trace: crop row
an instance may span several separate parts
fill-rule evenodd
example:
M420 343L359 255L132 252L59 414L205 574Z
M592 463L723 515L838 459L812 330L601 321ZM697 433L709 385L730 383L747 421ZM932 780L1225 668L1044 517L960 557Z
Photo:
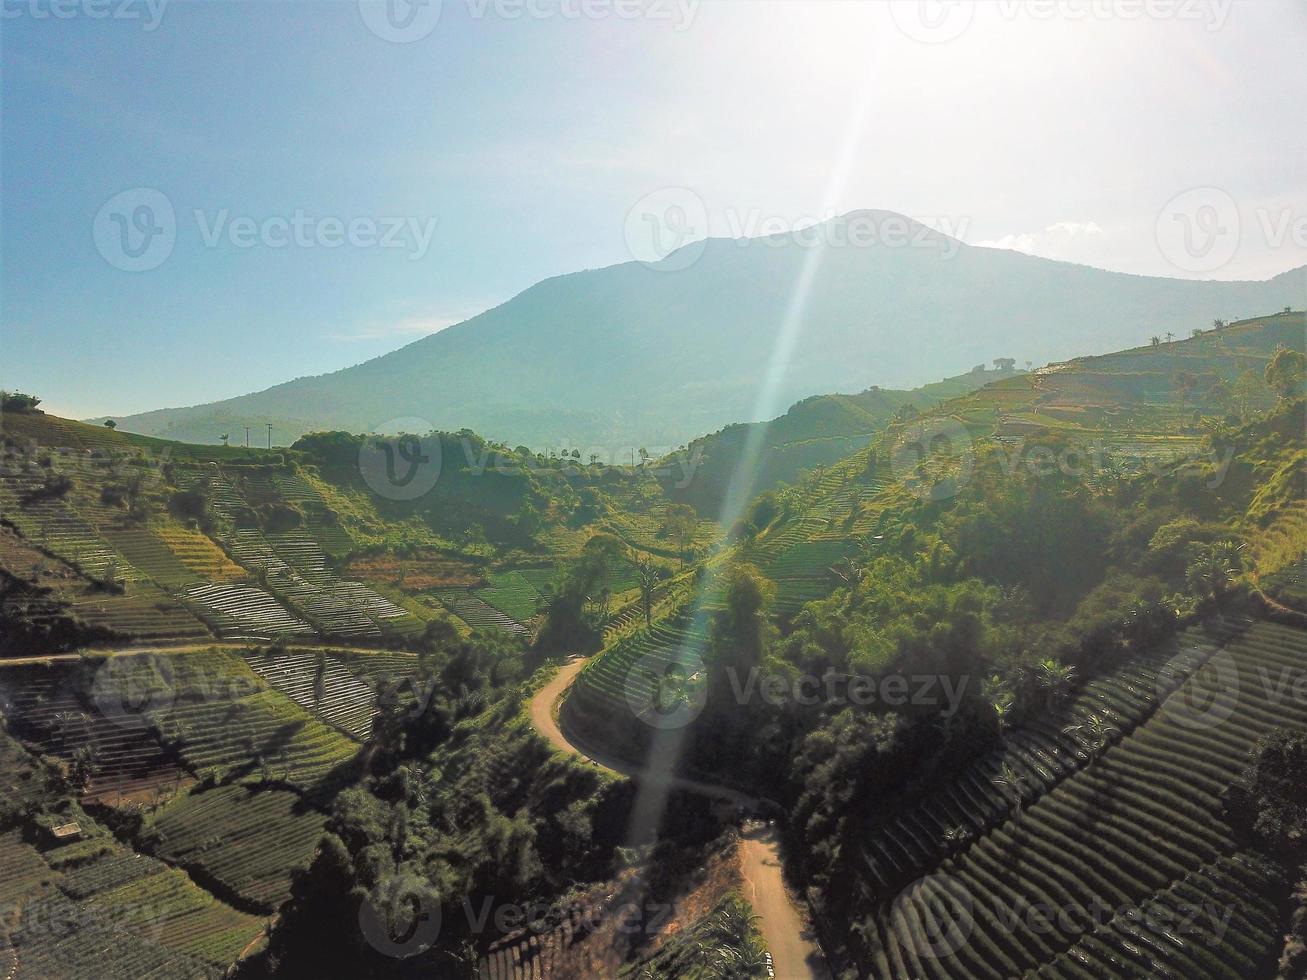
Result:
M524 635L527 631L523 625L469 592L461 590L440 590L436 594L440 601L452 612L474 629L488 629L501 631L516 635Z
M151 824L160 836L159 853L167 859L202 871L248 900L262 905L271 911L288 899L291 874L310 863L326 821L321 813L304 803L297 794L279 790L230 785L190 794L165 807Z
M968 771L916 806L909 807L869 837L863 856L876 890L884 893L925 872L951 850L945 834L958 829L971 838L1006 820L1014 807L1013 796L996 785L994 780L1006 768L1022 779L1022 796L1032 798L1046 792L1085 765L1092 756L1091 736L1068 730L1096 717L1126 735L1155 710L1160 696L1176 688L1228 638L1228 631L1212 635L1196 627L1174 642L1147 653L1090 684L1066 707L1035 719L1006 737L1002 746L976 761Z
M245 660L266 682L306 710L314 713L332 725L347 732L359 740L365 740L370 736L376 705L376 695L372 687L352 674L340 660L326 655L291 651L281 653L263 652L247 654Z
M1307 724L1307 706L1265 696L1259 682L1264 673L1301 667L1307 644L1304 633L1259 623L1192 672L1132 734L979 837L894 901L882 903L870 922L871 958L878 976L1009 977L1058 963L1059 975L1077 975L1093 957L1106 957L1116 975L1250 975L1250 949L1241 945L1249 934L1268 933L1274 910L1261 909L1259 920L1205 943L1193 938L1142 934L1133 913L1193 885L1198 868L1233 868L1239 847L1220 814L1220 794L1237 775L1256 740L1272 728ZM1083 915L1034 922L1024 909L1114 910L1118 917L1109 933L1094 933ZM942 957L933 956L932 937L948 934L966 904L966 939ZM1236 892L1242 914L1255 911L1257 889L1246 885Z

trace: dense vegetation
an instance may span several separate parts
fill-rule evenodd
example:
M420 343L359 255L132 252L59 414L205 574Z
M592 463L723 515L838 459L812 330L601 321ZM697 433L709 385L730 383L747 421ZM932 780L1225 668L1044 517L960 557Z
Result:
M319 432L280 452L174 445L43 415L30 398L7 409L0 489L0 612L6 656L49 654L135 638L182 645L170 653L0 665L7 738L0 742L0 859L14 871L8 901L162 909L149 923L128 918L81 944L9 937L56 973L117 942L123 971L241 969L246 975L471 976L491 948L537 950L519 922L476 916L512 904L571 909L583 893L668 898L729 838L733 816L681 784L658 796L548 748L522 707L565 657L596 653L561 706L559 722L574 743L740 790L782 823L792 874L808 896L826 951L844 975L1005 976L1032 970L1295 976L1304 960L1303 706L1259 696L1259 677L1301 669L1306 492L1301 314L1281 314L1029 374L1009 362L925 394L874 391L802 402L769 429L742 426L703 439L702 483L678 490L657 469L490 444L465 429L390 444L400 459L438 456L441 473L429 492L407 501L368 480L375 437ZM1119 915L1101 929L1003 930L983 913L954 959L931 960L920 944L949 924L955 885L977 900L1171 909L1202 899L1239 907L1233 932L1178 946ZM607 968L631 977L758 977L764 952L740 898L719 896L667 936L630 938ZM712 523L748 440L763 435L757 493L731 528ZM1223 669L1244 696L1218 695L1220 730L1194 728L1192 703ZM644 722L685 708L689 724L672 732ZM75 844L50 837L68 821L83 826ZM263 950L261 916L280 914Z

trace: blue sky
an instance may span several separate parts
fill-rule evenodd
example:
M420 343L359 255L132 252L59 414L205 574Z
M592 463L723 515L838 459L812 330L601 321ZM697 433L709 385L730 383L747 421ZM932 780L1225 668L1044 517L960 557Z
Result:
M378 37L356 2L172 2L158 12L143 0L112 0L107 9L133 18L90 16L102 0L63 0L65 17L52 17L51 0L5 0L2 33L3 318L0 322L0 384L40 393L52 410L71 415L116 414L213 400L357 363L502 301L546 276L630 260L624 225L634 203L663 187L690 187L706 204L712 234L746 234L858 208L890 208L936 223L968 240L1143 274L1262 278L1307 262L1304 185L1307 19L1302 4L1196 1L1134 17L1130 3L978 6L963 25L920 20L918 5L719 0L628 8L625 0L592 0L583 17L579 0L444 0L429 35L403 44ZM1217 269L1177 268L1157 241L1157 220L1177 194L1199 186L1228 196L1242 218L1237 251ZM165 260L147 271L125 272L102 255L105 202L138 188L156 189L175 211L175 242ZM298 212L308 244L283 243ZM335 222L364 231L331 248Z

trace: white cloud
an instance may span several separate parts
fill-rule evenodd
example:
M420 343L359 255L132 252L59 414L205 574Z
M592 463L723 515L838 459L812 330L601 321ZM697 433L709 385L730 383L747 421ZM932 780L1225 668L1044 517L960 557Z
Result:
M974 242L976 246L1018 251L1029 254L1056 259L1083 261L1083 252L1077 247L1089 244L1084 240L1103 237L1104 230L1093 220L1080 222L1062 220L1048 225L1040 232L1009 233L999 237Z
M349 332L329 335L331 339L339 341L369 341L399 338L416 338L436 333L467 319L469 315L455 315L451 316L429 316L407 317L391 320L373 320L361 325Z

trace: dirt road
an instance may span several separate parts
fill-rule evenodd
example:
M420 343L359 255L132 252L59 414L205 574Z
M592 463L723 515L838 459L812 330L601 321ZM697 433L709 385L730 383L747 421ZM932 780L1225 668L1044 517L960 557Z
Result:
M819 949L806 930L800 907L784 883L779 844L774 827L760 826L745 833L740 846L741 871L745 884L745 896L758 916L759 929L770 952L778 980L825 980L829 976ZM634 779L647 779L650 774L619 759L576 746L563 733L557 722L556 709L561 699L588 661L578 659L568 663L530 700L529 713L533 726L557 749L595 762L614 773ZM696 792L715 799L725 799L749 807L756 805L756 800L728 788L679 778L659 777L671 787Z

